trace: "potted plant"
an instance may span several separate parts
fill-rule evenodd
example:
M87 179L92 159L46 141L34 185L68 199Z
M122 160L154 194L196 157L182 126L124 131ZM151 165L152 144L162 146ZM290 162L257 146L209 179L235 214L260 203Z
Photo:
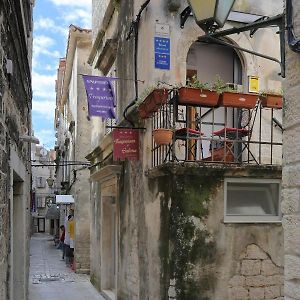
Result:
M194 106L216 106L218 103L219 96L216 92L216 91L210 89L208 84L200 82L196 77L197 76L193 76L191 80L188 80L187 86L178 88L178 93L179 97L178 102L180 104Z
M260 98L262 107L272 108L281 109L283 105L283 96L281 91L279 92L268 90L267 91L263 91L260 95Z
M154 129L152 133L153 135L154 142L155 142L157 146L168 145L172 142L173 136L173 131L172 129L164 128L156 128L158 129Z
M172 110L168 109L166 109L160 117L160 119L159 124L156 125L152 132L153 137L154 141L157 146L168 145L172 142L173 138L174 129L174 125L171 120Z
M225 84L218 76L213 86L213 88L219 95L220 93L219 104L221 106L226 107L245 108L249 109L254 108L259 97L255 94L241 93Z
M168 97L168 90L165 88L160 88L156 86L157 87L151 87L145 90L140 97L141 100L142 98L142 103L140 104L138 110L139 116L142 120L143 119L151 117L154 112L158 111L159 107L163 106L162 105L167 103ZM140 101L137 102L140 103Z

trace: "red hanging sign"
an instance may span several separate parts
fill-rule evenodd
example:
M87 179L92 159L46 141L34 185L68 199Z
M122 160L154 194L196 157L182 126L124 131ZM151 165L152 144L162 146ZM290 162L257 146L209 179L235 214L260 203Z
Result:
M116 160L126 160L124 159L133 160L139 160L139 130L135 129L119 128L113 130L113 159Z

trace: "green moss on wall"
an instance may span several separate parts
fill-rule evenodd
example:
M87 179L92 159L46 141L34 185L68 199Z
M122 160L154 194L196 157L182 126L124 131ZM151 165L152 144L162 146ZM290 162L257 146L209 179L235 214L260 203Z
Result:
M180 175L171 175L159 179L159 192L163 192L164 196L161 200L161 235L160 254L162 266L161 284L162 288L162 299L168 299L168 291L171 279L175 279L175 287L177 298L182 300L189 299L198 299L202 300L209 299L209 295L213 288L215 279L213 272L205 270L204 267L214 263L216 250L214 239L205 227L205 220L209 213L208 207L210 199L218 187L224 175L224 171L220 170L216 170L206 175L202 174L198 176ZM200 271L195 275L196 270Z

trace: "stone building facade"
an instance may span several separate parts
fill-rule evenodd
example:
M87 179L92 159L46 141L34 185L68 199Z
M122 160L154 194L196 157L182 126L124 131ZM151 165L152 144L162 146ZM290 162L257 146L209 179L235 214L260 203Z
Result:
M34 1L12 1L0 0L0 7L0 126L0 247L0 299L16 299L20 300L27 299L29 260L29 251L28 246L30 227L30 202L31 180L30 155L30 141L21 138L25 135L31 136L31 102L32 98L31 81L32 35L32 10Z
M219 165L190 161L181 163L167 160L166 152L161 152L162 162L155 165L152 132L155 122L150 119L141 120L137 116L137 105L127 106L134 100L140 99L148 88L160 83L165 87L185 85L190 70L194 71L200 80L210 81L217 74L241 86L244 91L248 91L248 76L257 75L260 80L260 90L281 88L281 79L278 75L279 66L248 53L238 52L234 55L226 48L215 48L211 45L199 45L196 41L203 33L190 16L184 28L180 28L180 13L187 5L185 1L100 1L93 1L93 47L88 61L93 67L93 74L118 77L116 85L118 122L122 126L131 126L123 118L123 111L128 107L127 118L138 127L146 129L140 131L140 161L113 162L113 138L108 126L99 118L92 118L92 150L87 157L91 162L91 204L92 208L91 247L91 282L109 299L212 299L216 300L235 299L283 299L283 234L280 209L280 187L276 195L278 212L274 220L260 219L250 212L247 220L228 218L228 193L231 183L242 182L253 187L262 183L281 184L281 149L262 151L262 164L246 166L225 164ZM279 58L279 40L272 28L257 31L251 40L246 32L229 38L233 44ZM275 15L282 12L283 7L271 1L236 1L235 10L249 16ZM154 36L170 38L170 70L155 68L155 57ZM262 136L268 136L273 130L277 142L281 142L281 131L272 127L262 126ZM231 61L226 65L225 51L232 58L238 57L238 71L234 71ZM272 119L269 111L259 111L263 123ZM235 26L238 21L232 16L225 28ZM275 110L275 117L281 121L282 110ZM146 7L140 15L140 19L136 17L144 3ZM275 157L273 166L267 165L270 157ZM254 127L253 135L257 134L259 127ZM240 196L239 202L248 196ZM136 29L138 25L138 36L134 34ZM231 78L233 71L237 77Z
M54 196L55 186L48 187L47 179L52 178L54 181L54 164L53 160L51 156L53 150L48 150L41 146L37 146L33 144L31 149L32 167L32 203L31 207L32 223L32 233L40 232L44 232L50 234L54 234L54 220L48 219L46 217L47 211L53 202Z
M283 220L285 253L284 257L285 265L285 299L300 299L300 286L299 282L300 276L300 254L299 250L300 240L299 197L300 178L299 169L299 145L298 136L300 128L299 119L299 114L300 110L299 101L300 82L299 78L300 66L300 58L299 53L292 52L287 43L286 48L286 78L284 84L285 99L284 118L283 123L284 127L283 142L283 200L282 204ZM300 3L293 0L294 18L294 28L297 38L300 34Z
M89 172L84 162L88 163L85 158L89 151L90 147L91 134L90 123L88 119L88 110L84 86L81 74L89 74L91 68L87 63L87 59L90 52L91 44L91 31L71 25L69 31L68 45L66 52L66 58L61 60L58 72L58 76L56 84L56 91L57 95L55 127L57 131L57 146L56 144L57 160L56 176L57 186L63 187L67 194L73 195L75 202L74 208L75 228L75 258L76 272L81 273L89 273L90 259L90 205ZM67 211L65 211L65 217L67 217Z

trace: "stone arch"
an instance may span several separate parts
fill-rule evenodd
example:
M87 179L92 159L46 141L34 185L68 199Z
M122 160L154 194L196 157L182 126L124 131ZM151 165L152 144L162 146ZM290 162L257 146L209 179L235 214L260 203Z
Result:
M204 34L204 32L194 26L188 28L184 28L180 37L177 44L176 55L178 61L182 62L181 64L177 64L176 74L175 77L176 83L183 84L185 83L186 73L186 63L188 52L191 46L196 42L198 37ZM243 70L243 83L247 83L247 76L250 75L257 74L258 70L257 65L257 60L255 56L248 53L236 50L242 64ZM244 32L240 34L226 39L232 43L236 45L250 50L254 50L248 38Z

